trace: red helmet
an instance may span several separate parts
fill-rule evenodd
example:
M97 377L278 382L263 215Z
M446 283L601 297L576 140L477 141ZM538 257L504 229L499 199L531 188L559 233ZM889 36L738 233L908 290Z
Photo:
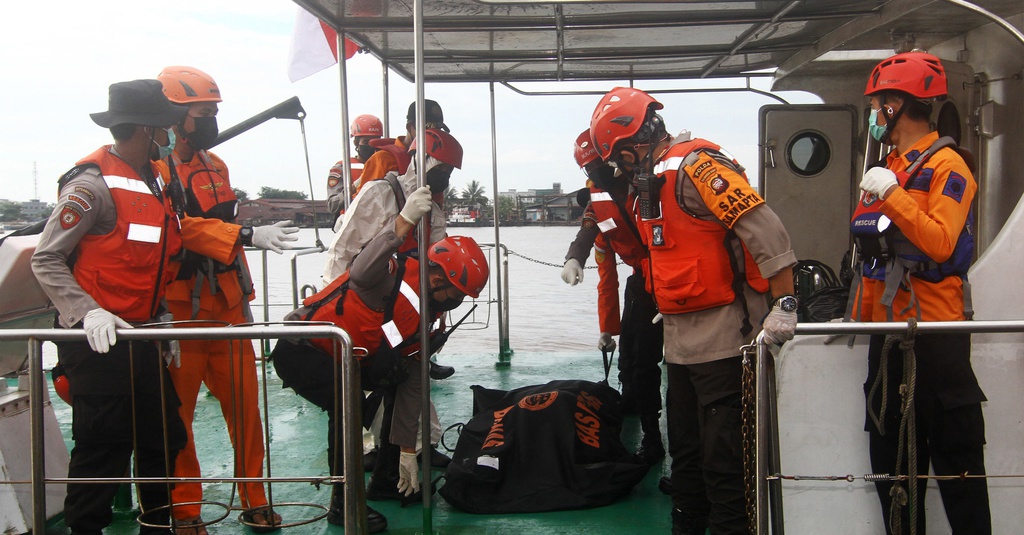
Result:
M381 138L383 135L383 124L381 120L375 116L370 114L364 114L356 117L352 122L350 128L351 137L364 137Z
M446 278L457 288L470 297L477 298L488 281L489 277L489 269L486 257L476 241L472 237L458 236L449 236L431 245L428 250L428 257L430 261L444 269Z
M222 102L221 95L218 86L211 76L193 67L179 66L165 67L157 78L163 85L165 95L171 102L179 104L190 104L200 102Z
M582 168L591 163L600 159L591 137L589 128L582 132L577 138L574 143L574 155L576 163Z
M602 159L608 160L616 143L620 141L631 137L638 132L645 121L649 109L662 109L663 105L643 91L634 88L616 87L607 93L598 104L593 113L590 125L590 134L595 145L598 153Z
M922 52L907 52L892 56L884 60L873 69L866 86L865 95L870 96L882 91L893 90L902 91L920 99L927 99L947 96L947 80L943 66L938 58L930 54Z
M457 140L448 133L438 129L427 129L424 137L428 140L427 155L431 156L439 161L453 166L453 167L461 169L463 157L463 149ZM415 151L418 145L419 138L413 140L409 150L411 152Z

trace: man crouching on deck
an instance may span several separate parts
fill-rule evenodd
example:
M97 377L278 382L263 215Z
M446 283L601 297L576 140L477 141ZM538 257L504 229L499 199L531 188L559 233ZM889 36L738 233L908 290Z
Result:
M395 254L414 225L431 210L431 193L429 187L422 187L411 193L394 224L381 230L354 260L350 269L317 294L306 299L301 307L286 316L286 320L329 321L349 332L354 346L367 350L360 359L363 389L381 389L395 398L394 418L384 420L381 431L381 453L378 463L394 457L399 459L398 491L407 496L413 495L420 487L416 453L417 426L420 416L421 383L418 379L422 360L430 356L419 351L420 265L416 259ZM331 475L343 474L342 452L335 439L352 430L341 430L337 412L339 386L336 382L333 342L327 338L297 342L281 339L270 356L284 385L328 412L328 459ZM488 281L489 269L483 252L473 238L452 236L431 244L426 254L429 264L429 319L434 323L446 312L459 306L467 295L476 298ZM327 520L336 525L344 525L343 486L335 484ZM372 534L387 528L385 516L367 506L367 527ZM401 449L400 456L386 455L386 450Z

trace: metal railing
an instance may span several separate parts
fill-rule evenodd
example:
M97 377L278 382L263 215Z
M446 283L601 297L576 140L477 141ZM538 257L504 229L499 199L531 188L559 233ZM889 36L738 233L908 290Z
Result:
M341 366L343 410L342 419L345 432L343 438L344 474L359 474L359 477L341 477L345 488L345 533L366 533L366 508L361 459L361 411L349 409L361 406L357 396L361 396L359 367L352 358L352 343L348 334L340 327L324 325L282 325L278 326L150 328L117 329L117 340L222 340L300 338L331 338L341 350L339 362ZM43 341L83 341L87 338L83 329L6 329L0 331L0 341L26 340L28 345L31 444L32 533L44 533L46 521L45 484L66 484L75 480L65 478L45 478L44 422L43 418L45 389L41 346ZM247 482L306 482L316 484L335 481L335 477L318 476L270 478L270 451L267 443L268 478L203 478L202 481ZM146 483L187 481L181 478L130 478L103 479L106 482Z
M756 422L755 441L756 457L755 522L757 535L769 535L769 514L774 528L771 533L782 533L783 511L781 496L781 481L770 479L770 471L779 469L778 457L779 432L777 419L773 417L777 401L774 388L770 381L772 363L763 331L756 337L756 375L755 379L756 401ZM830 323L802 323L797 325L796 335L845 335L906 334L908 329L908 323L896 322L861 323L856 322ZM959 321L923 322L916 324L916 333L1007 333L1024 332L1024 320Z

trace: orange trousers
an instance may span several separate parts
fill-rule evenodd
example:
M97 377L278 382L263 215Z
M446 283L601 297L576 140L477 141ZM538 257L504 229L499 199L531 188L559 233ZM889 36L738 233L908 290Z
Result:
M187 432L187 443L176 458L174 477L199 477L201 473L192 426L201 383L205 383L209 391L220 403L235 456L235 477L262 477L264 456L263 428L258 403L258 388L254 350L251 340L181 340L180 344L181 352L181 367L169 366L174 386L181 401L180 415ZM197 319L236 324L247 322L241 306L227 307L222 297L216 296L214 311L200 310ZM251 508L266 505L267 501L262 483L245 483L237 485L242 508ZM203 497L202 485L198 483L177 483L172 490L172 500L175 504L201 501ZM168 305L175 320L190 319L192 306L191 302L169 301ZM179 520L198 516L202 507L198 504L174 506L174 517Z

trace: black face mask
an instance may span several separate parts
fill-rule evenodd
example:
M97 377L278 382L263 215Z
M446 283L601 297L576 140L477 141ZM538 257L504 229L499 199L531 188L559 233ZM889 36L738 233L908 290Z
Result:
M440 168L441 167L434 167L427 172L426 177L426 182L430 189L432 194L442 193L448 188L450 177L452 171Z
M356 151L358 159L365 163L378 149L375 148L369 145L360 145L356 147Z
M219 133L216 117L193 117L195 130L186 135L185 140L190 147L194 150L205 150L210 148L214 145Z
M449 298L439 302L430 297L428 305L433 312L446 312L457 308L463 303L463 298Z
M610 190L615 182L615 178L614 175L616 168L610 166L605 164L602 164L589 172L588 176L594 183L597 188L606 191Z

